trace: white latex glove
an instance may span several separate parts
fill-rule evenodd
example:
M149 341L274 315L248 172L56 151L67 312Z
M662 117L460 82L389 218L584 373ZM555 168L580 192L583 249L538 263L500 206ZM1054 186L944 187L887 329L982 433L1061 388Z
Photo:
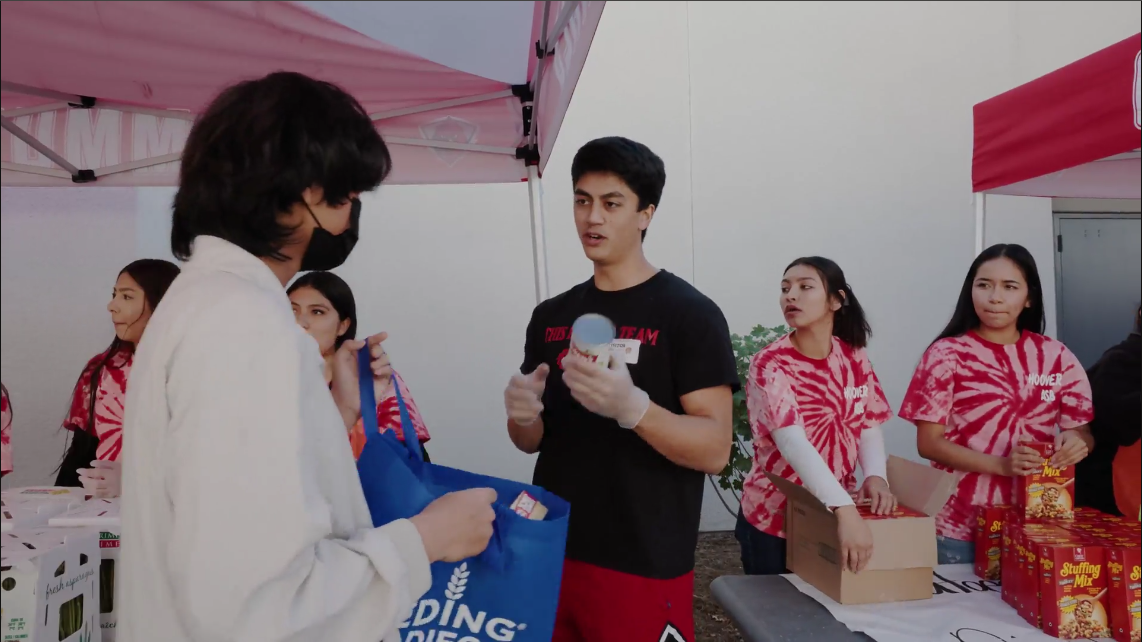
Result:
M648 394L634 385L623 354L613 354L608 367L603 369L597 363L569 354L563 361L565 372L563 378L574 399L591 412L617 421L620 426L632 430L642 419L649 407L650 402Z
M541 364L530 375L516 374L511 378L504 392L504 402L508 418L520 426L528 426L536 421L543 409L542 398L545 388L546 379L549 373L549 367L545 364Z
M87 494L97 498L112 498L119 497L121 493L121 464L116 461L96 460L91 462L92 468L78 470L78 476Z

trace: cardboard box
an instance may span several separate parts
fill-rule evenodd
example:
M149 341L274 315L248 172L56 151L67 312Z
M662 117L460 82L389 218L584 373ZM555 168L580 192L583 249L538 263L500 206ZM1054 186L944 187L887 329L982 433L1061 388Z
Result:
M80 488L42 486L44 487L25 487L6 490L0 493L0 497L7 503L38 502L66 502L72 504L81 504L87 499L84 489Z
M985 507L981 506L977 510L977 524L975 532L975 549L974 572L980 578L990 580L998 580L1001 576L1001 564L1003 537L1003 527L1008 507L1004 506Z
M1142 613L1142 551L1137 547L1124 548L1119 547L1108 549L1108 587L1107 604L1109 611L1109 620L1113 638L1118 642L1140 642L1140 613Z
M958 477L931 467L891 456L888 462L888 481L902 508L901 515L865 520L873 535L874 551L866 569L858 575L842 568L836 517L804 487L767 473L768 477L788 499L785 526L787 542L787 568L840 604L861 604L930 599L932 595L932 569L937 561L934 517L943 507L955 489Z
M0 628L0 639L4 642L101 642L101 633L98 620L99 587L98 574L99 553L98 534L89 529L46 529L0 533L2 614Z
M84 502L85 498L83 489L51 487L30 487L13 489L0 493L0 532L9 532L16 529L31 529L45 527L50 518Z
M1049 544L1041 547L1040 571L1043 576L1041 599L1042 628L1045 633L1063 639L1082 639L1111 637L1108 611L1107 592L1106 552L1104 547L1068 544Z
M99 543L101 558L99 573L100 592L99 619L103 642L115 642L118 619L118 612L115 606L115 581L119 557L121 528L120 523L119 500L115 499L92 499L80 506L72 508L66 512L50 519L49 526L64 528L90 528L99 532Z
M1074 467L1054 468L1048 459L1053 455L1054 449L1053 443L1029 443L1043 458L1041 466L1033 474L1016 478L1016 496L1018 504L1023 508L1024 519L1029 522L1040 521L1074 520L1073 485L1075 477Z
M68 503L58 502L42 503L26 502L9 504L7 500L0 500L0 531L5 533L15 530L28 530L47 526L50 518L66 511L69 507Z

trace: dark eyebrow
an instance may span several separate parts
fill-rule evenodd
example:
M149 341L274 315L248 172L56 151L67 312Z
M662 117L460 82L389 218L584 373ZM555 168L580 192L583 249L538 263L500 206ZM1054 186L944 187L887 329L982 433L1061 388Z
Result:
M136 289L132 287L123 287L121 288L114 288L115 291L120 292L136 292Z
M626 195L621 192L613 191L604 194L598 197L600 199L605 199L626 198ZM574 191L575 195L591 198L596 198L596 197L582 189L576 189Z

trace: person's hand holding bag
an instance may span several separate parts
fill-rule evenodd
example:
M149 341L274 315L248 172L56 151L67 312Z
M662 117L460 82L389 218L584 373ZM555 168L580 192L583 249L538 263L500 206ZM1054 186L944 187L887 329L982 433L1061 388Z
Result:
M389 337L385 331L371 336L364 340L346 340L337 351L334 360L331 392L347 428L351 428L361 416L361 404L358 373L358 352L367 346L370 352L370 358L378 399L382 398L384 392L392 382L392 368L382 343Z
M79 479L85 489L86 493L96 498L112 498L119 497L121 493L121 464L116 461L95 460L91 462L92 468L77 470Z
M420 533L429 561L457 562L480 554L486 549L493 534L494 511L492 506L498 495L491 488L478 488L448 493L435 500L419 514L409 519Z

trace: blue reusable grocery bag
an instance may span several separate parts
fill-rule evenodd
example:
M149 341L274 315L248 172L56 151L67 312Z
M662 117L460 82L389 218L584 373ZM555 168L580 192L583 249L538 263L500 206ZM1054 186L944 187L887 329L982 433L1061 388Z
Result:
M379 433L369 351L363 348L359 354L361 401L366 443L356 465L375 527L416 515L437 498L449 492L482 487L492 487L498 494L493 536L485 553L458 563L439 562L432 565L432 586L416 605L401 632L402 642L453 640L457 642L549 642L553 636L564 558L570 504L542 488L424 462L419 441L399 387L394 382L400 414L403 439L398 439L393 432ZM524 491L549 508L543 521L526 519L512 511L510 505Z

